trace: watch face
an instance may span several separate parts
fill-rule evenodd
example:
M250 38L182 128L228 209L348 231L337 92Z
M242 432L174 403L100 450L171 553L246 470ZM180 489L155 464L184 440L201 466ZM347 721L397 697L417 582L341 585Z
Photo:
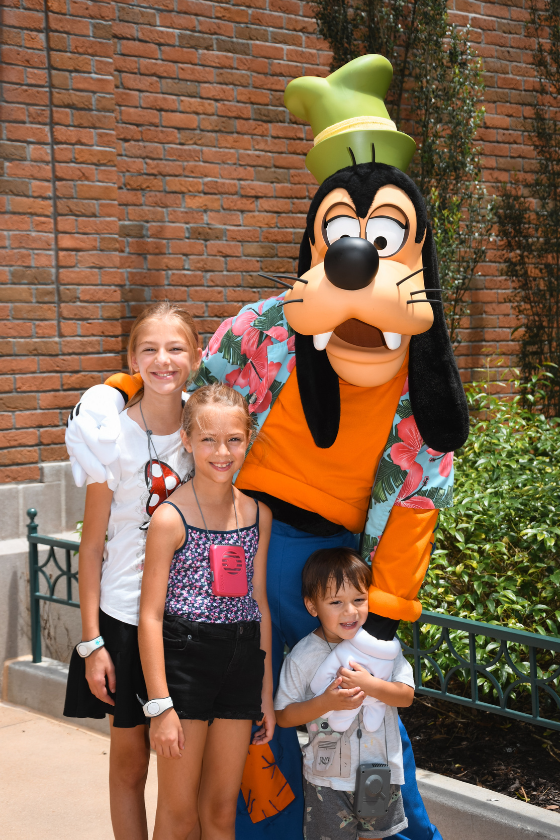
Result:
M77 645L77 650L78 654L82 657L84 657L87 655L88 651L87 646L82 644Z
M158 703L154 701L150 701L146 707L147 714L150 716L154 716L158 715L160 708Z

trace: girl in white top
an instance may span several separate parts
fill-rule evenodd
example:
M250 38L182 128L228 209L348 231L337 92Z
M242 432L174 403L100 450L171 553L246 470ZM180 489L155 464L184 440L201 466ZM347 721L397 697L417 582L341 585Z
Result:
M136 319L130 335L128 355L130 369L141 376L144 385L122 414L122 430L117 442L121 456L111 467L114 478L106 484L88 483L79 562L79 582L83 640L72 654L64 713L69 716L103 718L108 712L111 721L110 786L111 815L115 840L148 840L144 795L149 757L149 740L145 717L138 697L147 698L139 655L137 631L147 525L156 508L192 475L193 459L184 449L180 436L183 389L193 370L199 367L201 355L196 329L189 312L177 305L164 302L149 307Z

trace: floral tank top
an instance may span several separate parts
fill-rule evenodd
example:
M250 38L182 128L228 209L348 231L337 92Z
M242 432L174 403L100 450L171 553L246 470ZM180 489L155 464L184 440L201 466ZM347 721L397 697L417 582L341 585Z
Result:
M242 621L261 621L261 615L257 604L252 595L253 562L258 548L259 538L259 509L258 502L256 521L254 525L242 528L229 531L209 531L187 525L183 515L177 506L170 501L165 501L177 510L183 522L186 536L183 545L174 554L170 569L165 607L165 614L179 616L192 621L211 623L232 623ZM247 595L239 597L221 597L213 594L209 556L210 545L239 545L239 535L245 552L248 587Z

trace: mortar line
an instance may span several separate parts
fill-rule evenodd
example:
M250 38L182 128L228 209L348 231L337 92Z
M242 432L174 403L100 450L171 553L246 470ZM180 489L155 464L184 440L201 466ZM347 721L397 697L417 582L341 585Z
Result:
M45 26L45 45L46 51L47 73L48 110L49 118L49 139L51 167L52 218L53 224L53 259L56 318L56 338L61 341L60 314L59 269L58 236L58 221L55 166L55 149L53 131L54 120L53 113L51 68L50 35L48 16L47 0L43 0L43 7Z

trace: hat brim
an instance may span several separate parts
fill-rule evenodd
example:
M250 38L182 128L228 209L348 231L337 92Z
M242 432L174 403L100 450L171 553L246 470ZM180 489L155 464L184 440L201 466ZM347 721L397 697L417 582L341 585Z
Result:
M353 164L348 149L351 148L357 163L372 163L372 143L375 147L375 161L393 166L405 173L416 150L416 143L411 137L399 131L379 129L364 130L348 131L323 140L309 152L306 158L306 166L320 184L336 172Z

